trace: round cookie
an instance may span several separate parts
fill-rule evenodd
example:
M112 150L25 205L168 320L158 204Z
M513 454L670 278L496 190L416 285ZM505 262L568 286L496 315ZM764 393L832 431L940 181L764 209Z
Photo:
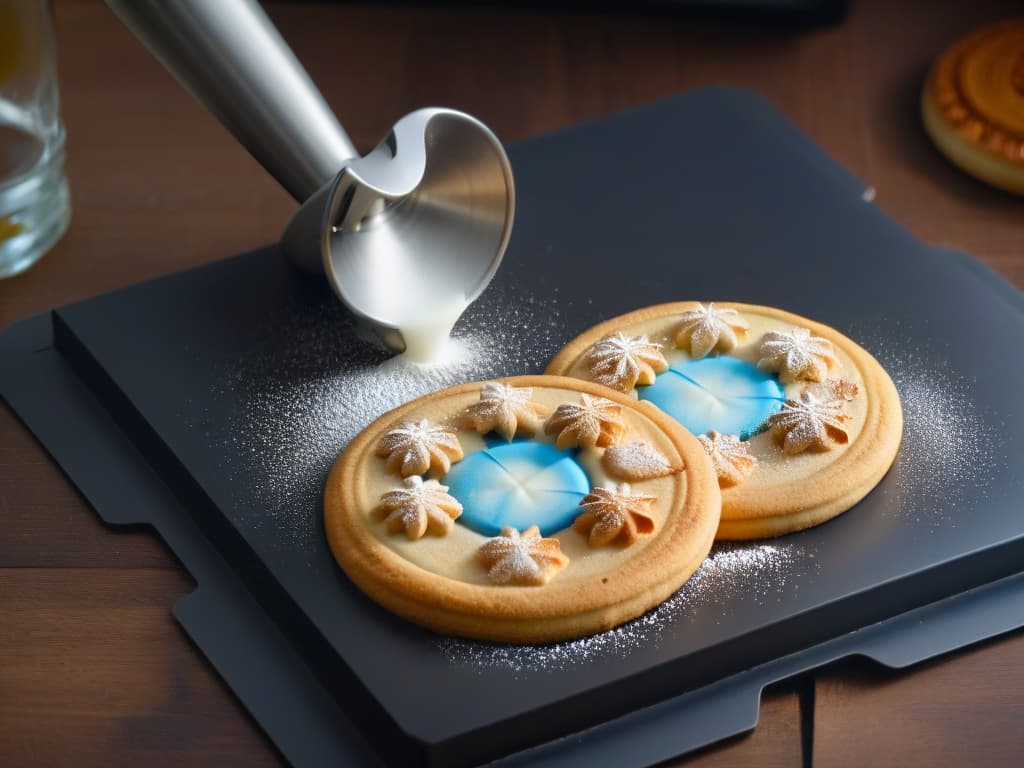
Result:
M985 27L954 43L934 64L923 89L921 100L921 113L925 130L940 151L961 169L981 180L1015 194L1024 196L1024 19L1002 21Z
M902 434L902 414L898 393L890 377L871 355L847 337L825 325L775 308L735 303L678 302L649 307L604 322L579 335L556 355L545 372L599 382L642 400L650 400L696 434L713 462L722 488L722 512L717 539L750 539L781 535L822 523L851 508L879 482L895 460Z
M501 642L540 643L592 634L634 618L669 597L694 573L709 551L720 519L720 492L713 466L697 439L655 407L595 384L565 377L525 376L460 385L414 400L381 417L353 439L329 473L324 495L325 529L334 556L351 580L373 599L395 613L438 632Z

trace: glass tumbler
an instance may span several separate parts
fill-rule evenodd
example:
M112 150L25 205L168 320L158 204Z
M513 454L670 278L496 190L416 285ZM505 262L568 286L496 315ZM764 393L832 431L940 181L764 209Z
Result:
M64 130L60 119L52 9L49 0L0 0L0 277L10 276L25 270L41 257L63 234L70 222L70 197L64 170Z

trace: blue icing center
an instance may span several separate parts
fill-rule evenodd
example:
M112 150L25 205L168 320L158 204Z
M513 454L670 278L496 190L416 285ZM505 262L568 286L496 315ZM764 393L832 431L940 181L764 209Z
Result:
M650 401L695 434L703 434L713 430L747 439L760 431L768 417L780 409L785 399L784 390L773 375L737 358L722 356L674 363L668 370L658 375L653 385L637 388L638 398Z
M560 450L549 444L528 441L492 444L485 449L471 453L452 467L442 482L449 487L449 493L463 505L463 513L457 520L476 532L489 536L499 535L502 526L511 526L520 531L532 525L538 525L543 535L547 536L569 526L580 513L579 502L590 490L590 480L575 459L576 449Z

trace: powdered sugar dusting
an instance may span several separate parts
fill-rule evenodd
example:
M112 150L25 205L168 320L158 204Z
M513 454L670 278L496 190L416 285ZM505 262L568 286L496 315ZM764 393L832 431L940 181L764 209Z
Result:
M237 403L224 446L224 471L251 484L242 507L232 512L250 525L271 527L281 547L311 553L324 547L319 499L328 468L350 439L379 415L417 396L458 382L540 371L568 338L556 299L538 300L528 294L489 292L470 308L455 332L452 357L443 365L421 366L394 359L372 341L354 338L358 328L336 301L296 308L292 322L267 334L263 352L242 354L222 394ZM901 340L914 334L881 329L849 329L882 363L899 388L905 416L904 438L897 462L879 491L895 500L878 508L911 524L954 526L968 514L967 501L1006 471L998 414L984 412L975 401L973 382L945 372L934 350L909 349ZM438 651L449 663L481 671L501 668L523 673L561 669L675 642L694 623L722 621L746 601L769 607L816 580L820 566L806 536L760 544L720 544L699 570L675 595L643 616L613 630L587 638L544 646L505 646L438 637ZM321 562L311 554L308 563Z
M693 358L699 359L704 357L713 350L727 352L733 349L738 341L737 336L749 330L749 324L742 318L737 310L715 307L713 302L706 305L700 303L693 309L683 313L679 319L680 323L676 338L677 345L688 350Z
M510 526L503 527L499 536L491 538L477 550L477 558L488 570L488 577L497 584L542 585L569 563L568 558L562 554L558 539L541 537L538 526L534 525L521 532Z
M818 450L830 450L833 444L844 444L848 442L848 434L844 425L850 418L846 405L857 391L857 387L843 380L831 380L828 385L817 384L806 387L797 400L787 399L780 410L768 417L767 427L776 437L783 436L783 450L788 455L800 453L810 448Z
M650 384L654 382L656 373L667 370L668 364L661 352L661 345L650 341L646 335L630 337L621 332L616 333L599 340L586 351L582 359L593 380L617 390L625 392L632 391L637 384Z
M725 488L737 485L745 480L750 475L757 463L757 459L749 453L749 442L739 440L737 435L721 434L711 429L706 435L698 435L697 439L711 460L721 487Z
M336 456L358 432L382 414L421 395L462 382L538 372L565 341L562 320L554 300L541 300L524 293L498 293L492 289L468 309L454 332L446 363L425 366L392 356L362 330L336 300L312 306L298 306L289 325L271 330L263 353L242 358L223 392L239 404L228 433L224 471L259 486L251 489L246 507L234 511L256 526L269 519L289 522L282 530L281 546L306 546L322 538L319 498L326 475Z
M890 328L888 334L866 332L858 335L891 376L899 392L904 416L904 433L899 453L890 474L892 482L883 486L883 493L897 495L897 504L889 506L902 518L932 526L947 525L954 527L970 512L967 503L987 498L986 490L1006 468L1003 448L1005 437L998 414L981 410L975 395L975 384L966 378L949 373L941 362L936 363L934 351L894 344Z
M602 457L602 465L609 474L619 479L631 481L662 477L680 470L680 467L673 467L665 456L650 444L642 441L635 441L627 444L608 447Z
M985 499L984 491L1006 468L1001 448L1005 439L998 414L983 412L975 400L973 382L946 372L934 360L934 353L891 342L891 331L874 334L862 331L854 333L888 370L900 393L905 421L903 441L897 461L880 492L896 496L896 504L882 506L908 523L955 527L964 516L967 499ZM562 669L671 642L680 629L699 621L715 621L731 611L730 603L751 599L764 606L813 581L821 566L802 536L802 546L779 539L766 544L718 544L696 574L675 595L640 618L609 631L591 637L544 646L511 646L486 644L448 638L437 641L441 651L452 664L477 670L507 669L519 674Z
M711 620L732 610L731 602L740 599L752 599L764 604L773 600L780 601L787 590L798 590L800 581L814 577L818 567L814 551L794 543L781 541L766 544L718 543L695 574L671 597L642 616L611 630L587 637L545 645L500 645L449 637L437 638L438 649L451 664L481 672L494 669L510 670L515 673L553 672L588 663L596 659L626 656L641 649L656 647L663 641L670 643L676 631L699 620Z
M911 370L895 372L894 379L903 400L905 427L901 452L893 471L900 492L899 511L917 521L946 522L956 525L959 510L968 496L981 499L1002 467L997 458L1002 440L1001 434L987 429L976 404L967 394L966 382L958 381L946 373Z

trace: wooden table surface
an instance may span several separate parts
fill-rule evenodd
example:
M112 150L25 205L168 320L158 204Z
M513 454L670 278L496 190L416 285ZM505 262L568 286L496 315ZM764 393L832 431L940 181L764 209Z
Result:
M708 83L733 83L760 90L825 149L878 191L876 203L926 241L970 251L1024 288L1024 202L976 183L943 161L924 138L916 113L917 95L929 62L943 47L978 24L1022 13L1020 2L860 1L841 26L802 32L661 19L466 10L377 9L319 4L270 6L271 14L361 149L371 147L397 117L420 105L443 104L473 112L509 142ZM0 407L0 764L16 766L203 765L280 765L280 757L172 619L169 607L194 584L159 540L146 533L106 529L10 411ZM285 193L149 56L97 1L57 2L60 75L75 216L65 239L30 272L0 283L0 327L58 305L256 247L278 237L294 206ZM1024 761L1024 639L1019 632L900 674L849 661L766 692L755 732L689 757L686 766L1019 765Z

